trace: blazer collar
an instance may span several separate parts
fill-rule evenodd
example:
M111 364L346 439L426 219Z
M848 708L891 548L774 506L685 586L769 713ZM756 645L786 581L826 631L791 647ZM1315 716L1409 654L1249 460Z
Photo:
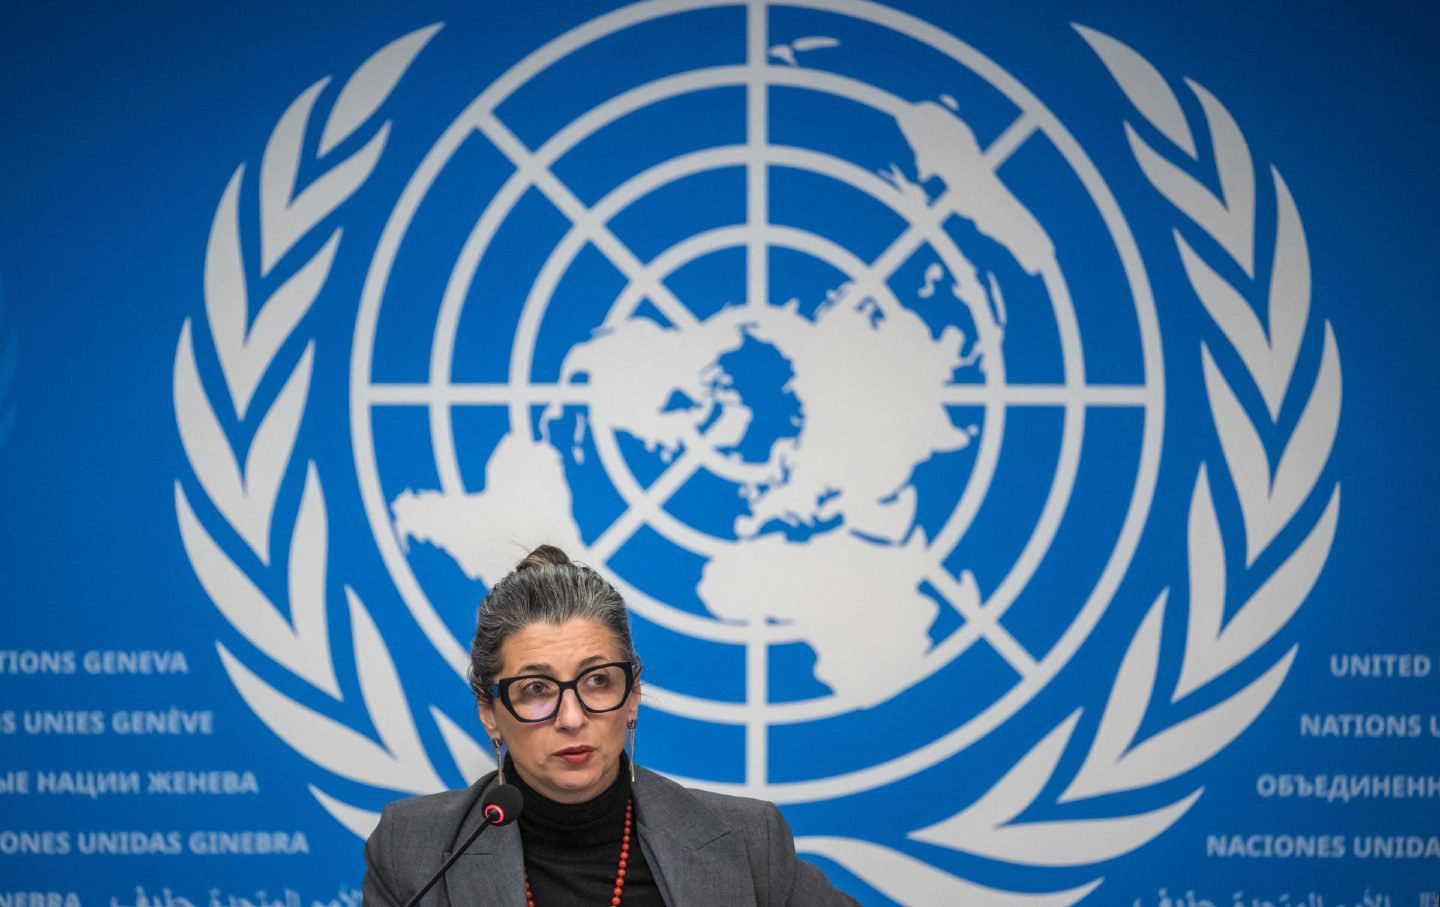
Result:
M728 907L754 907L755 895L749 870L749 859L743 842L689 791L670 780L637 766L634 791L641 846L666 903L675 907L700 904L722 904ZM445 876L446 895L450 905L496 905L500 907L525 907L523 851L517 824L484 830ZM473 831L482 818L478 808L484 793L494 782L493 773L473 785L476 794L449 847L453 848Z
M518 825L513 824L485 829L451 868L444 881L447 899L451 905L495 905L499 907L525 907L523 855ZM484 792L494 785L494 772L477 781L473 788L477 793L444 855L447 860L455 846L464 841L484 819L479 809Z
M633 789L642 848L667 905L722 904L728 907L754 907L755 897L745 844L709 808L688 790L664 777L637 766Z

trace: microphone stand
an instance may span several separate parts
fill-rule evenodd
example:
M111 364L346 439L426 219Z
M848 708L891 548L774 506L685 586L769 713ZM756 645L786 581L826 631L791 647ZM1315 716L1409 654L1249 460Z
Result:
M508 785L499 785L487 795L483 811L483 820L477 827L452 853L439 869L414 896L407 901L404 907L414 907L429 890L444 876L449 869L477 838L483 832L491 826L507 824L517 818L521 810L522 803L518 789Z

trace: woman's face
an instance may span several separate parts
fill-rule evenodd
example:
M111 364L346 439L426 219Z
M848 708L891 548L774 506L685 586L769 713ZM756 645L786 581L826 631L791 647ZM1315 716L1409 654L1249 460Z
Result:
M616 779L627 733L627 722L636 718L640 700L638 680L626 703L617 710L594 714L583 709L572 690L564 690L556 716L544 721L529 723L518 721L498 699L479 705L480 716L491 738L502 738L523 780L537 792L556 802L574 803L588 801L606 789ZM510 636L503 644L500 679L526 674L546 674L563 682L572 680L589 666L624 660L611 631L591 620L573 619L561 625L535 623Z

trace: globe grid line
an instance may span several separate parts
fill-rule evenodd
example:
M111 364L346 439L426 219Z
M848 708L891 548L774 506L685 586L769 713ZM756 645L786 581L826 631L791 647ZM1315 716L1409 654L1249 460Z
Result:
M1024 110L1021 114L1009 123L993 141L981 151L981 158L988 164L993 172L998 170L1041 126L1038 120L1029 110Z
M770 306L768 245L761 234L769 224L769 168L767 155L769 146L768 13L766 0L751 0L746 7L747 30L746 141L749 152L746 163L746 210L747 224L751 231L747 248L747 304L761 310ZM768 677L768 665L762 669L762 679ZM752 766L747 766L746 778L752 777ZM768 775L768 769L761 769L761 777ZM763 686L757 695L765 697ZM747 661L753 660L747 648Z
M654 525L669 520L660 512L663 505L700 467L703 458L694 450L687 450L675 459L651 485L641 488L633 479L613 478L628 506L623 514L617 518L597 537L596 541L587 545L586 556L601 563L607 563L642 525ZM593 430L599 423L592 420L592 429L602 460L621 456L614 443L614 432ZM627 495L625 490L632 485L639 493Z
M678 326L690 326L696 323L693 314L668 288L647 276L643 265L628 245L619 239L570 189L534 152L527 150L514 134L493 113L481 118L480 131L517 167L517 175L527 175L526 182L539 189L553 205L572 222L586 240L601 252L629 281L642 283L650 299L672 323ZM520 367L512 363L512 370Z
M530 382L519 384L447 381L438 384L407 382L372 382L364 388L364 401L372 406L482 406L559 404L590 405L595 399L589 385L560 382ZM1157 392L1143 384L1090 382L1080 386L1049 383L1009 383L998 387L961 383L943 386L938 392L940 401L948 406L980 406L993 401L1009 406L1040 407L1061 407L1073 403L1088 407L1123 408L1142 408L1153 403Z
M440 384L395 382L391 383L369 383L365 389L366 403L371 406L506 406L517 403L527 406L546 404L585 405L593 403L594 397L588 385L581 384L536 382L523 384L447 382Z
M955 577L939 565L923 576L923 580L935 588L942 598L964 617L966 623L951 635L962 637L952 643L949 636L923 657L945 663L969 648L975 640L962 635L967 629L975 639L983 639L1022 677L1028 676L1040 665L1033 654L1000 623L1006 609L983 600L973 601ZM915 673L925 676L934 672L921 669Z
M955 190L947 188L933 202L921 206L918 215L906 217L906 227L870 264L870 269L879 282L886 283L920 246L927 241L936 250L953 241L944 233L943 224L953 212L950 200ZM946 242L935 242L937 236L943 238ZM874 284L868 284L861 289L869 289Z

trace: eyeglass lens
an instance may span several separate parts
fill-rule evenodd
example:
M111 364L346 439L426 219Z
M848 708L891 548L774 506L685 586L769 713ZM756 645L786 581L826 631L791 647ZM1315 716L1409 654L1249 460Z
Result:
M607 665L597 667L584 672L576 678L575 689L582 706L589 711L608 711L619 707L627 695L625 671L619 666ZM547 676L535 675L518 679L509 685L509 703L519 718L526 720L540 720L548 717L558 710L561 688L556 680Z

